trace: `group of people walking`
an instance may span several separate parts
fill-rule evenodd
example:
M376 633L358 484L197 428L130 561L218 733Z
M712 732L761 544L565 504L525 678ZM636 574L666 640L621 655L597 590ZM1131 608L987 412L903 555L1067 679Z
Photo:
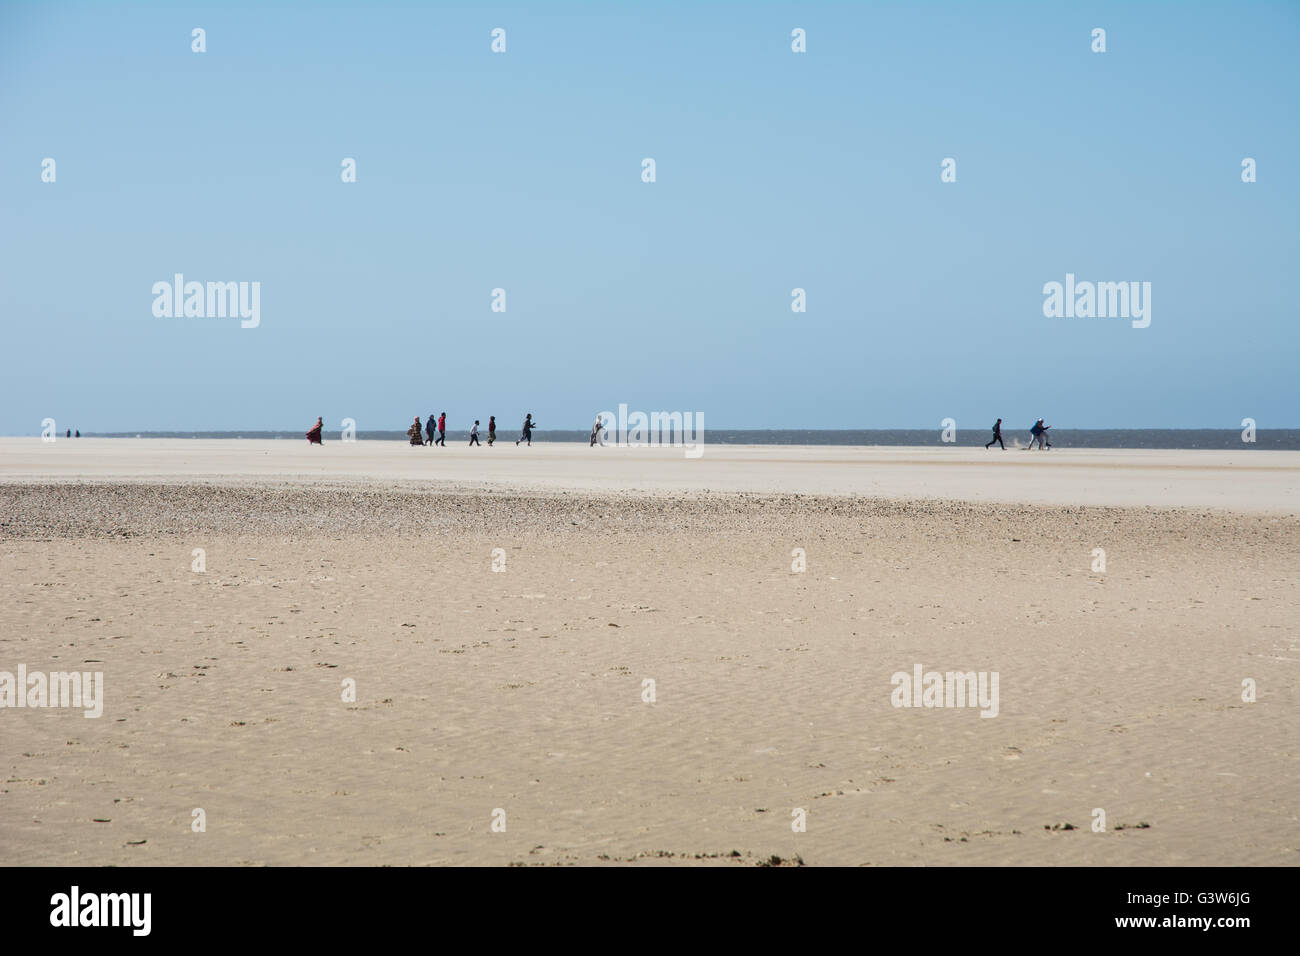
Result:
M426 426L422 426L420 416L416 415L411 426L406 430L411 445L441 445L445 447L446 413L442 412L439 416L429 415ZM477 443L477 428L478 422L476 421L471 443ZM422 428L426 430L427 436L427 443L422 437Z
M1045 425L1043 418L1039 418L1030 429L1030 440L1028 448L1032 449L1036 441L1040 450L1053 447L1046 433L1052 427ZM1004 451L1006 447L1004 443L1001 431L1002 420L1000 417L992 426L992 439L984 446L987 450L992 444L997 443Z
M407 429L406 434L411 445L429 446L438 445L445 447L446 413L442 412L436 417L430 413L427 420L427 424L423 425L419 416L415 416L412 425ZM530 412L523 422L520 437L515 444L525 443L530 446L533 431L536 425ZM323 418L318 416L317 422L306 433L309 444L322 444ZM494 445L496 438L496 423L495 416L490 416L487 428L487 445ZM475 420L470 431L469 445L481 445L479 438L480 420Z
M412 445L445 445L446 413L442 412L436 417L430 413L424 426L417 414L406 433ZM1028 448L1034 448L1035 441L1040 449L1053 447L1047 434L1051 427L1045 424L1043 418L1039 418L1030 429L1030 440ZM516 446L524 442L531 447L532 432L537 425L529 412L522 425L520 438L515 441ZM1005 451L1001 428L1003 420L999 417L992 426L992 439L983 447L987 449L996 443ZM316 423L306 434L309 444L322 444L323 421L319 416ZM605 427L598 415L590 435L590 445L596 446ZM487 445L494 445L496 438L496 425L495 416L489 416ZM479 420L475 420L470 432L469 444L482 446L479 440Z
M446 413L442 411L436 419L431 413L424 428L427 439L427 443L421 435L422 427L420 417L416 415L407 433L411 445L440 445L445 447ZM516 446L523 442L531 445L532 432L535 426L530 412L522 425L520 438L516 442ZM496 440L496 422L494 415L489 417L487 429L487 446L493 445ZM475 420L469 434L469 445L482 445L479 439L480 420Z

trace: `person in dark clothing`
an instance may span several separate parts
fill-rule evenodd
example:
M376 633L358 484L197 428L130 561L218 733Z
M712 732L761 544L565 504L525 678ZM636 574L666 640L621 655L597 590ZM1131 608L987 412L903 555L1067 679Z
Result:
M76 430L75 431L74 437L78 438L81 437L80 434L79 430L80 429Z
M515 442L518 446L521 442L525 442L531 447L531 435L535 424L532 419L531 413L528 413L522 427L521 438Z
M1031 439L1028 447L1032 449L1036 441L1041 451L1043 447L1045 430L1043 426L1043 419L1038 419L1031 428Z
M71 429L68 429L65 437L70 438L72 437L72 434Z
M490 416L488 427L488 446L492 446L494 444L496 437L496 429L495 416Z
M306 434L309 444L322 444L323 418L319 416L317 422Z
M445 430L446 414L445 411L440 414L437 425L438 425L438 437L435 443L445 447Z
M435 416L431 413L428 417L426 425L426 431L429 448L433 445L435 440L436 422Z
M986 450L995 442L999 444L1004 451L1005 445L1001 433L1001 427L1002 419L999 417L992 427L993 436L990 442L985 445Z

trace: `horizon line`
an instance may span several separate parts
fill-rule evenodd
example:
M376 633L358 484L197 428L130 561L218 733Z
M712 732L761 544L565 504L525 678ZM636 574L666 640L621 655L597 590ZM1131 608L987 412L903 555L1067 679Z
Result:
M108 438L195 434L203 433L211 437L226 435L249 435L306 434L297 428L154 428L83 432L80 437L104 437ZM701 429L707 431L769 433L784 432L815 433L930 432L943 432L944 428L940 426L904 426L841 428L810 428L804 427L760 428L737 426L712 426ZM1213 431L1234 432L1242 430L1242 425L1186 426L1140 425L1134 426L1054 426L1053 430L1080 432L1139 431ZM534 429L538 432L561 432L590 433L590 425ZM1266 426L1255 425L1255 432L1300 431L1300 425ZM356 433L389 433L399 435L406 433L402 427L356 429ZM41 437L41 432L0 434L2 438ZM988 431L992 425L974 426L957 426L956 431ZM343 427L325 428L324 434L342 433ZM466 427L446 430L450 432L469 431ZM56 434L61 436L66 429L57 429ZM1020 427L1012 425L1007 431L1013 431ZM1019 430L1028 430L1028 425Z

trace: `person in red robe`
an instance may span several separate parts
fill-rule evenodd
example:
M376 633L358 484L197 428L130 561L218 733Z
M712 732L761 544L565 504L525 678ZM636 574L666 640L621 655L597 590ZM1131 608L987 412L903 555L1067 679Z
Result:
M322 438L323 422L322 417L318 417L317 423L305 434L310 444L323 444Z

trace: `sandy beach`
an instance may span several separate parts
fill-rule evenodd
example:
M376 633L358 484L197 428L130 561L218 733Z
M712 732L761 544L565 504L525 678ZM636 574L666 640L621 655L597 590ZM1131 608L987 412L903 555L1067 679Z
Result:
M72 708L1 708L0 858L10 864L322 864L1295 865L1300 855L1300 758L1297 754L1300 452L1072 451L706 445L699 460L674 449L590 449L583 445L411 448L402 443L92 439L4 439L0 452L0 671L103 672L103 716ZM900 680L916 670L997 675L996 706L897 706Z
M1131 450L984 450L980 448L704 445L701 457L688 460L680 447L592 449L582 444L538 444L518 448L507 438L492 448L412 447L403 442L328 442L322 448L286 440L76 439L45 443L33 438L0 438L0 480L305 480L459 482L475 488L650 493L672 493L700 491L927 498L1008 503L1188 507L1291 513L1300 511L1300 452L1259 451L1244 445L1241 451Z

